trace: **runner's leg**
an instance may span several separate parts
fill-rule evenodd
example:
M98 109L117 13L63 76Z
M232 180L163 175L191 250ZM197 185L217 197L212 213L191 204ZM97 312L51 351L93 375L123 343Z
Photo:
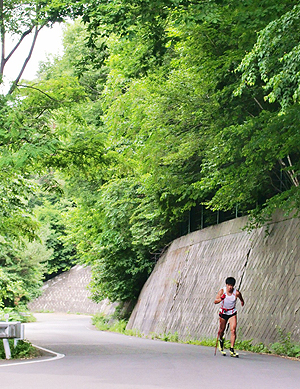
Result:
M237 315L233 316L228 320L230 325L231 337L230 339L231 343L231 348L234 348L235 341L236 339L236 335L237 319Z
M223 356L226 356L226 352L224 350L224 334L226 326L227 320L223 319L225 318L220 317L220 325L218 334L219 344L219 350Z
M222 339L223 338L226 326L226 320L220 317L220 321L219 334L219 339Z

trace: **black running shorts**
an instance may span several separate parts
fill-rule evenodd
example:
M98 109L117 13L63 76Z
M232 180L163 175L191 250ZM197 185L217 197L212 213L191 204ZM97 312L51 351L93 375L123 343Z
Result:
M230 315L219 313L219 317L220 317L226 320L227 321L232 317L237 315L237 312L234 312L236 313Z

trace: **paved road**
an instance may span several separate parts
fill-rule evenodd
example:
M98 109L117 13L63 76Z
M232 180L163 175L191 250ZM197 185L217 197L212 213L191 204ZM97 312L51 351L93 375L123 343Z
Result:
M36 314L38 322L25 325L25 337L35 344L54 351L59 354L24 363L16 363L16 361L5 361L0 363L0 383L1 389L105 389L213 389L218 388L267 389L300 389L300 362L276 357L240 352L240 358L236 359L219 355L215 356L212 348L155 341L96 331L91 324L91 318L87 316L50 314Z

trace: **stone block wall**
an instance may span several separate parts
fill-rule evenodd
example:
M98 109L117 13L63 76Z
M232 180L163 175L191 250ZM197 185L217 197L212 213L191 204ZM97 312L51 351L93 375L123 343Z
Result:
M182 339L199 339L205 337L216 337L218 328L218 306L213 303L218 290L224 286L226 277L234 276L245 300L244 308L237 302L238 314L238 335L240 339L253 339L254 343L262 342L268 344L278 339L277 326L283 330L292 333L292 337L295 341L300 342L300 250L299 246L300 228L299 218L287 218L277 215L269 225L249 232L242 230L248 218L239 218L186 235L174 241L166 252L160 259L142 291L128 323L128 328L137 329L146 335L151 332L160 333L177 332Z
M85 267L78 265L76 265L69 271L55 277L45 282L42 288L42 295L27 305L32 312L43 312L47 311L52 312L63 312L87 314L103 313L109 315L113 314L118 303L112 304L107 300L97 303L93 302L90 298L90 293L88 289L88 285L91 279L91 271L90 267Z

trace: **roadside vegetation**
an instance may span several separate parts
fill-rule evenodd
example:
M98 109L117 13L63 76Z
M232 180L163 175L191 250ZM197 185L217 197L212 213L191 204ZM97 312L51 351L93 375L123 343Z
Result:
M15 308L8 307L0 309L0 321L7 321L5 320L14 321L18 321L22 323L32 322L36 321L36 319L33 314L29 312L26 306L20 306L18 307L13 307Z
M193 339L180 339L178 332L172 333L165 333L161 334L151 333L146 336L138 331L136 330L126 330L127 320L117 319L113 316L106 316L102 314L93 315L93 319L92 321L98 330L105 331L109 331L123 334L129 336L134 336L144 338L155 339L163 341L197 345L202 346L215 347L216 339L209 338L205 338L197 340ZM285 332L278 328L278 341L268 345L261 343L256 344L251 340L237 340L235 344L235 349L257 353L273 354L276 355L296 358L300 360L300 344L294 343L291 339L291 334ZM227 339L225 342L225 348L229 350L230 343Z
M11 352L11 359L29 359L37 357L41 355L40 351L36 348L29 342L25 340L18 340L16 347L14 344L14 340L13 339L9 339L9 343ZM4 359L7 357L6 356L2 340L1 338L0 345L0 359Z

